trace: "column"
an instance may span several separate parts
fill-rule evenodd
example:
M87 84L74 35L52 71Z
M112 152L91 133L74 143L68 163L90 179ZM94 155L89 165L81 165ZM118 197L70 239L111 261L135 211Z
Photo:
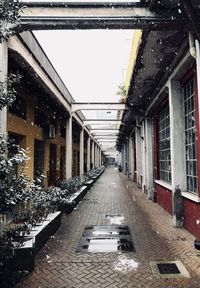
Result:
M90 169L90 142L91 144L90 140L90 136L88 134L87 147L87 171L91 170Z
M148 199L153 200L153 141L154 137L153 132L153 123L152 118L145 118L145 136L146 156L146 189L148 197Z
M141 131L140 133L141 128L140 127L136 127L136 158L137 174L137 183L138 187L142 188L141 187L142 183L141 182L142 164L141 153Z
M66 126L66 179L68 179L72 177L72 117L71 114L67 121Z
M99 163L100 157L99 156L100 150L99 146L97 146L97 167L101 166L100 165Z
M97 168L97 146L95 142L94 147L94 167Z
M85 129L81 128L80 135L80 149L79 158L80 156L79 163L79 175L83 175L84 173L84 130Z
M102 163L102 158L101 155L102 157L101 152L101 147L99 150L99 164L101 167Z
M94 147L95 144L93 140L92 143L92 169L96 168L95 167L95 162L94 164L95 158L95 154L94 156L95 152L94 149L95 151L95 145Z
M176 209L177 202L173 200L177 199L177 187L178 185L181 191L186 191L186 184L185 169L186 171L185 157L182 157L185 155L184 146L185 141L184 136L184 125L183 112L184 110L182 98L182 94L180 88L180 82L172 79L169 83L169 100L170 122L170 135L171 157L171 162L172 184L172 196L173 218L173 225L176 227L182 227L182 219L179 219L179 217L175 211ZM181 202L181 194L179 199Z
M130 175L130 179L133 180L134 174L134 153L133 140L132 135L129 140L129 167Z
M6 79L7 75L8 57L8 51L7 42L3 42L5 43L0 44L0 81L2 82ZM0 133L6 135L7 131L7 107L5 107L1 110L0 111Z
M142 190L145 194L146 192L146 154L145 137L145 121L142 121L141 134L141 148L142 154L141 152L142 156Z
M7 76L7 70L8 56L8 52L7 43L5 42L1 44L0 45L0 81L3 82ZM6 135L7 133L7 107L5 107L1 110L0 111L0 133ZM0 238L3 234L4 226L4 219L2 214L0 214Z

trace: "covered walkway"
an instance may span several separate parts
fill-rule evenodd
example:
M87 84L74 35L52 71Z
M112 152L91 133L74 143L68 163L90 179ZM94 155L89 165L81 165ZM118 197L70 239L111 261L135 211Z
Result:
M54 236L52 237L37 255L35 270L20 282L17 288L53 288L104 287L108 288L131 287L194 287L199 287L200 275L200 260L193 246L194 237L185 230L171 227L171 216L166 213L159 205L148 200L145 195L136 186L133 182L128 181L126 177L112 166L106 169L105 171L77 208L70 214L63 217L61 226ZM131 233L135 248L135 252L121 253L122 252L108 253L77 253L76 250L82 234L86 225L107 225L114 224L116 219L124 225L128 225ZM180 260L188 271L191 277L189 278L182 277L178 278L163 278L159 275L154 275L150 266L150 262L163 260L167 261ZM121 216L121 218L107 217L111 214ZM133 260L129 263L127 260ZM120 267L121 271L116 269ZM122 265L115 265L121 263Z

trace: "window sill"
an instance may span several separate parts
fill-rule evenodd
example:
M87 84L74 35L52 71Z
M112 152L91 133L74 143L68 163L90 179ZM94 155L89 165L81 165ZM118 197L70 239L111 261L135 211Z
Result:
M161 180L155 180L155 183L171 191L172 191L172 185L169 183L165 182Z
M189 192L181 192L181 194L183 197L188 199L194 202L199 203L200 203L200 197L199 196Z

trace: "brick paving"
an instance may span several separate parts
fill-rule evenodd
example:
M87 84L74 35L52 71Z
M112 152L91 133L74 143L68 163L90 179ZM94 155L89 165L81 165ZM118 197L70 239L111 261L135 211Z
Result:
M21 288L89 288L106 287L110 288L135 287L151 287L164 288L183 287L200 288L200 257L197 256L197 252L193 247L193 243L194 237L184 229L173 228L171 216L155 203L147 199L145 195L136 187L135 183L128 181L125 176L117 171L113 168L107 168L84 199L74 211L70 214L63 216L62 224L56 233L39 252L36 258L36 263L35 270L21 281L16 287ZM123 253L128 259L132 259L139 264L137 269L126 272L117 272L114 268L114 263L121 257L121 253L76 253L76 249L84 229L85 225L105 225L109 224L105 214L123 214L125 218L124 224L129 226L135 246L136 252ZM162 261L181 260L190 274L191 278L165 279L153 275L149 263L152 261Z

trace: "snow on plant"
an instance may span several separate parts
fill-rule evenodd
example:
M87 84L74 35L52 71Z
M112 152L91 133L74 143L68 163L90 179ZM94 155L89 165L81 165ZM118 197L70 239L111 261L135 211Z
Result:
M13 35L14 33L14 29L20 22L20 12L22 9L22 3L18 0L0 0L0 43L9 39L9 37Z
M11 156L9 154L9 149L15 145L9 142L5 135L0 135L0 212L1 214L8 211L23 200L25 196L28 180L25 174L25 164L28 159L27 152L26 150L22 149L18 152ZM20 163L20 172L18 176L16 176L16 172Z
M76 192L83 184L83 182L82 182L80 177L78 176L71 178L67 180L64 180L57 185L63 190L67 189L66 190L70 193L68 194L72 194Z
M17 93L15 89L15 85L19 83L22 77L19 73L13 74L15 73L11 73L5 80L6 81L0 81L0 110L2 110L5 106L10 105L15 101Z

